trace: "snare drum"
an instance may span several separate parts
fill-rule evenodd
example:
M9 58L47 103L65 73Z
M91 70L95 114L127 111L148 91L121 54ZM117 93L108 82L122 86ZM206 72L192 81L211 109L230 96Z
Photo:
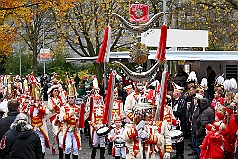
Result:
M125 142L122 138L118 138L114 141L114 145L118 148L126 147L125 146Z
M170 130L169 135L171 138L172 144L175 144L179 142L183 141L184 137L183 139L183 132L179 130Z
M102 137L107 135L110 131L110 129L109 128L105 126L106 127L103 127L99 128L96 132L99 137Z

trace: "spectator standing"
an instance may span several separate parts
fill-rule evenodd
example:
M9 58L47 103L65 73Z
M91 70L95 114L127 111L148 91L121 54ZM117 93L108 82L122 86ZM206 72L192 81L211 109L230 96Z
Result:
M216 73L213 69L212 71L212 67L210 65L206 68L207 72L207 77L208 85L209 99L211 98L212 100L214 97L214 92L215 94L214 87L215 81Z
M197 144L199 147L202 143L206 135L206 129L205 129L207 124L212 124L214 122L215 118L215 114L213 110L211 109L209 99L205 98L201 98L203 99L198 100L199 114L198 118L196 122L196 136L195 136L197 140ZM200 156L200 149L198 146L198 156Z
M0 140L6 132L10 129L10 126L14 121L17 115L19 114L20 110L20 104L19 102L15 100L12 100L8 102L8 110L7 117L0 119Z
M47 82L44 82L43 89L42 87L43 91L43 101L48 101L48 93L47 95L48 90L48 86Z
M14 121L11 125L10 130L6 132L4 136L6 137L6 146L3 150L2 154L0 157L0 159L4 159L7 157L12 159L15 158L34 159L42 159L42 153L41 142L39 136L32 130L32 126L29 123L27 114L21 113L17 115L15 120Z
M80 79L77 73L74 80L75 82L76 90L80 89L79 88L79 85Z
M172 110L173 108L173 113L177 120L179 125L177 128L178 129L180 129L183 133L184 134L186 130L186 113L187 103L185 98L183 94L182 93L184 90L184 88L179 86L174 83L174 89L173 96L174 100L172 104L173 104ZM183 159L184 157L184 139L183 141L176 143L176 155L170 158L173 159Z

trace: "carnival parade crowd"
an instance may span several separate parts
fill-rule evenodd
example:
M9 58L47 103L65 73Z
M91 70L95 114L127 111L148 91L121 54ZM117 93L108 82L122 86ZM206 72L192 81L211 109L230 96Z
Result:
M238 138L238 117L236 108L238 103L237 83L235 79L225 79L221 76L216 76L211 66L207 66L207 76L199 83L196 77L196 73L192 71L189 75L184 72L181 66L177 76L185 76L187 79L179 84L171 81L164 87L161 78L148 81L134 81L125 76L116 79L113 85L112 91L110 91L110 82L104 89L98 81L96 76L89 78L85 75L81 82L78 78L68 78L64 84L59 80L56 74L47 82L39 83L33 73L29 74L24 80L20 76L6 75L2 75L0 81L0 86L1 90L0 95L1 100L0 107L1 118L0 121L0 159L13 158L36 159L45 159L46 148L51 149L51 154L59 154L56 158L63 159L70 159L71 156L75 159L79 158L79 151L84 147L88 147L88 145L82 145L81 138L82 131L89 136L89 144L91 148L91 159L95 159L99 149L99 159L105 159L105 150L116 159L158 159L168 159L172 158L176 159L185 158L184 153L184 138L191 138L191 153L195 158L206 159L233 159L238 158L237 154ZM52 140L50 143L46 122L48 119L51 124L52 135ZM81 103L75 103L78 97L84 98ZM170 155L172 151L175 151L175 156ZM46 105L44 101L48 101Z

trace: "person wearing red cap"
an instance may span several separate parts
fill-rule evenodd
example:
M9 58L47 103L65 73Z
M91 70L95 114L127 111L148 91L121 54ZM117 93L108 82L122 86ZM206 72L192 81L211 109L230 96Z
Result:
M234 107L230 105L225 108L226 110L225 119L226 119L224 123L225 123L226 127L227 134L225 135L224 136L226 142L225 143L225 159L229 159L234 158L234 150L236 139L236 133L238 128L233 111L234 111Z
M207 124L206 127L206 134L207 134L202 143L202 145L200 145L201 150L200 155L200 159L207 159L209 154L207 152L207 148L209 136L210 136L212 132L211 132L213 125L211 124Z
M224 121L223 122L225 115L224 117L224 113L221 111L217 111L215 114L215 121L218 122L223 123Z
M223 159L224 157L224 142L222 134L221 135L220 130L224 130L225 129L225 125L218 122L214 122L211 126L211 124L207 124L206 127L207 134L201 146L200 147L202 151L200 155L200 159L210 159L208 158L217 159Z

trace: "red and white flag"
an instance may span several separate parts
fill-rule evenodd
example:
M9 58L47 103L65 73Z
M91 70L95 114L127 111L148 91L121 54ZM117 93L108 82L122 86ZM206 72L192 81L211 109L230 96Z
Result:
M109 62L109 57L111 42L111 27L109 26L107 26L105 30L104 36L101 48L100 49L97 60L97 63Z
M148 9L148 5L146 4L132 4L130 7L130 22L148 22L149 18Z
M157 49L156 59L157 57L157 59L162 61L166 60L165 53L166 55L166 49L167 33L167 27L166 25L162 25L161 29L161 33L160 38L159 45Z
M110 76L108 83L107 93L106 96L106 100L105 98L106 102L105 105L104 120L101 122L104 124L109 124L110 126L111 122L112 116L113 98L114 94L115 78L115 75L116 77L115 73L111 73Z
M159 99L158 99L159 101L157 106L157 110L156 111L154 120L157 121L163 121L164 115L164 108L166 105L166 98L167 92L168 76L168 72L166 71L165 70L162 74L161 84L160 91Z

